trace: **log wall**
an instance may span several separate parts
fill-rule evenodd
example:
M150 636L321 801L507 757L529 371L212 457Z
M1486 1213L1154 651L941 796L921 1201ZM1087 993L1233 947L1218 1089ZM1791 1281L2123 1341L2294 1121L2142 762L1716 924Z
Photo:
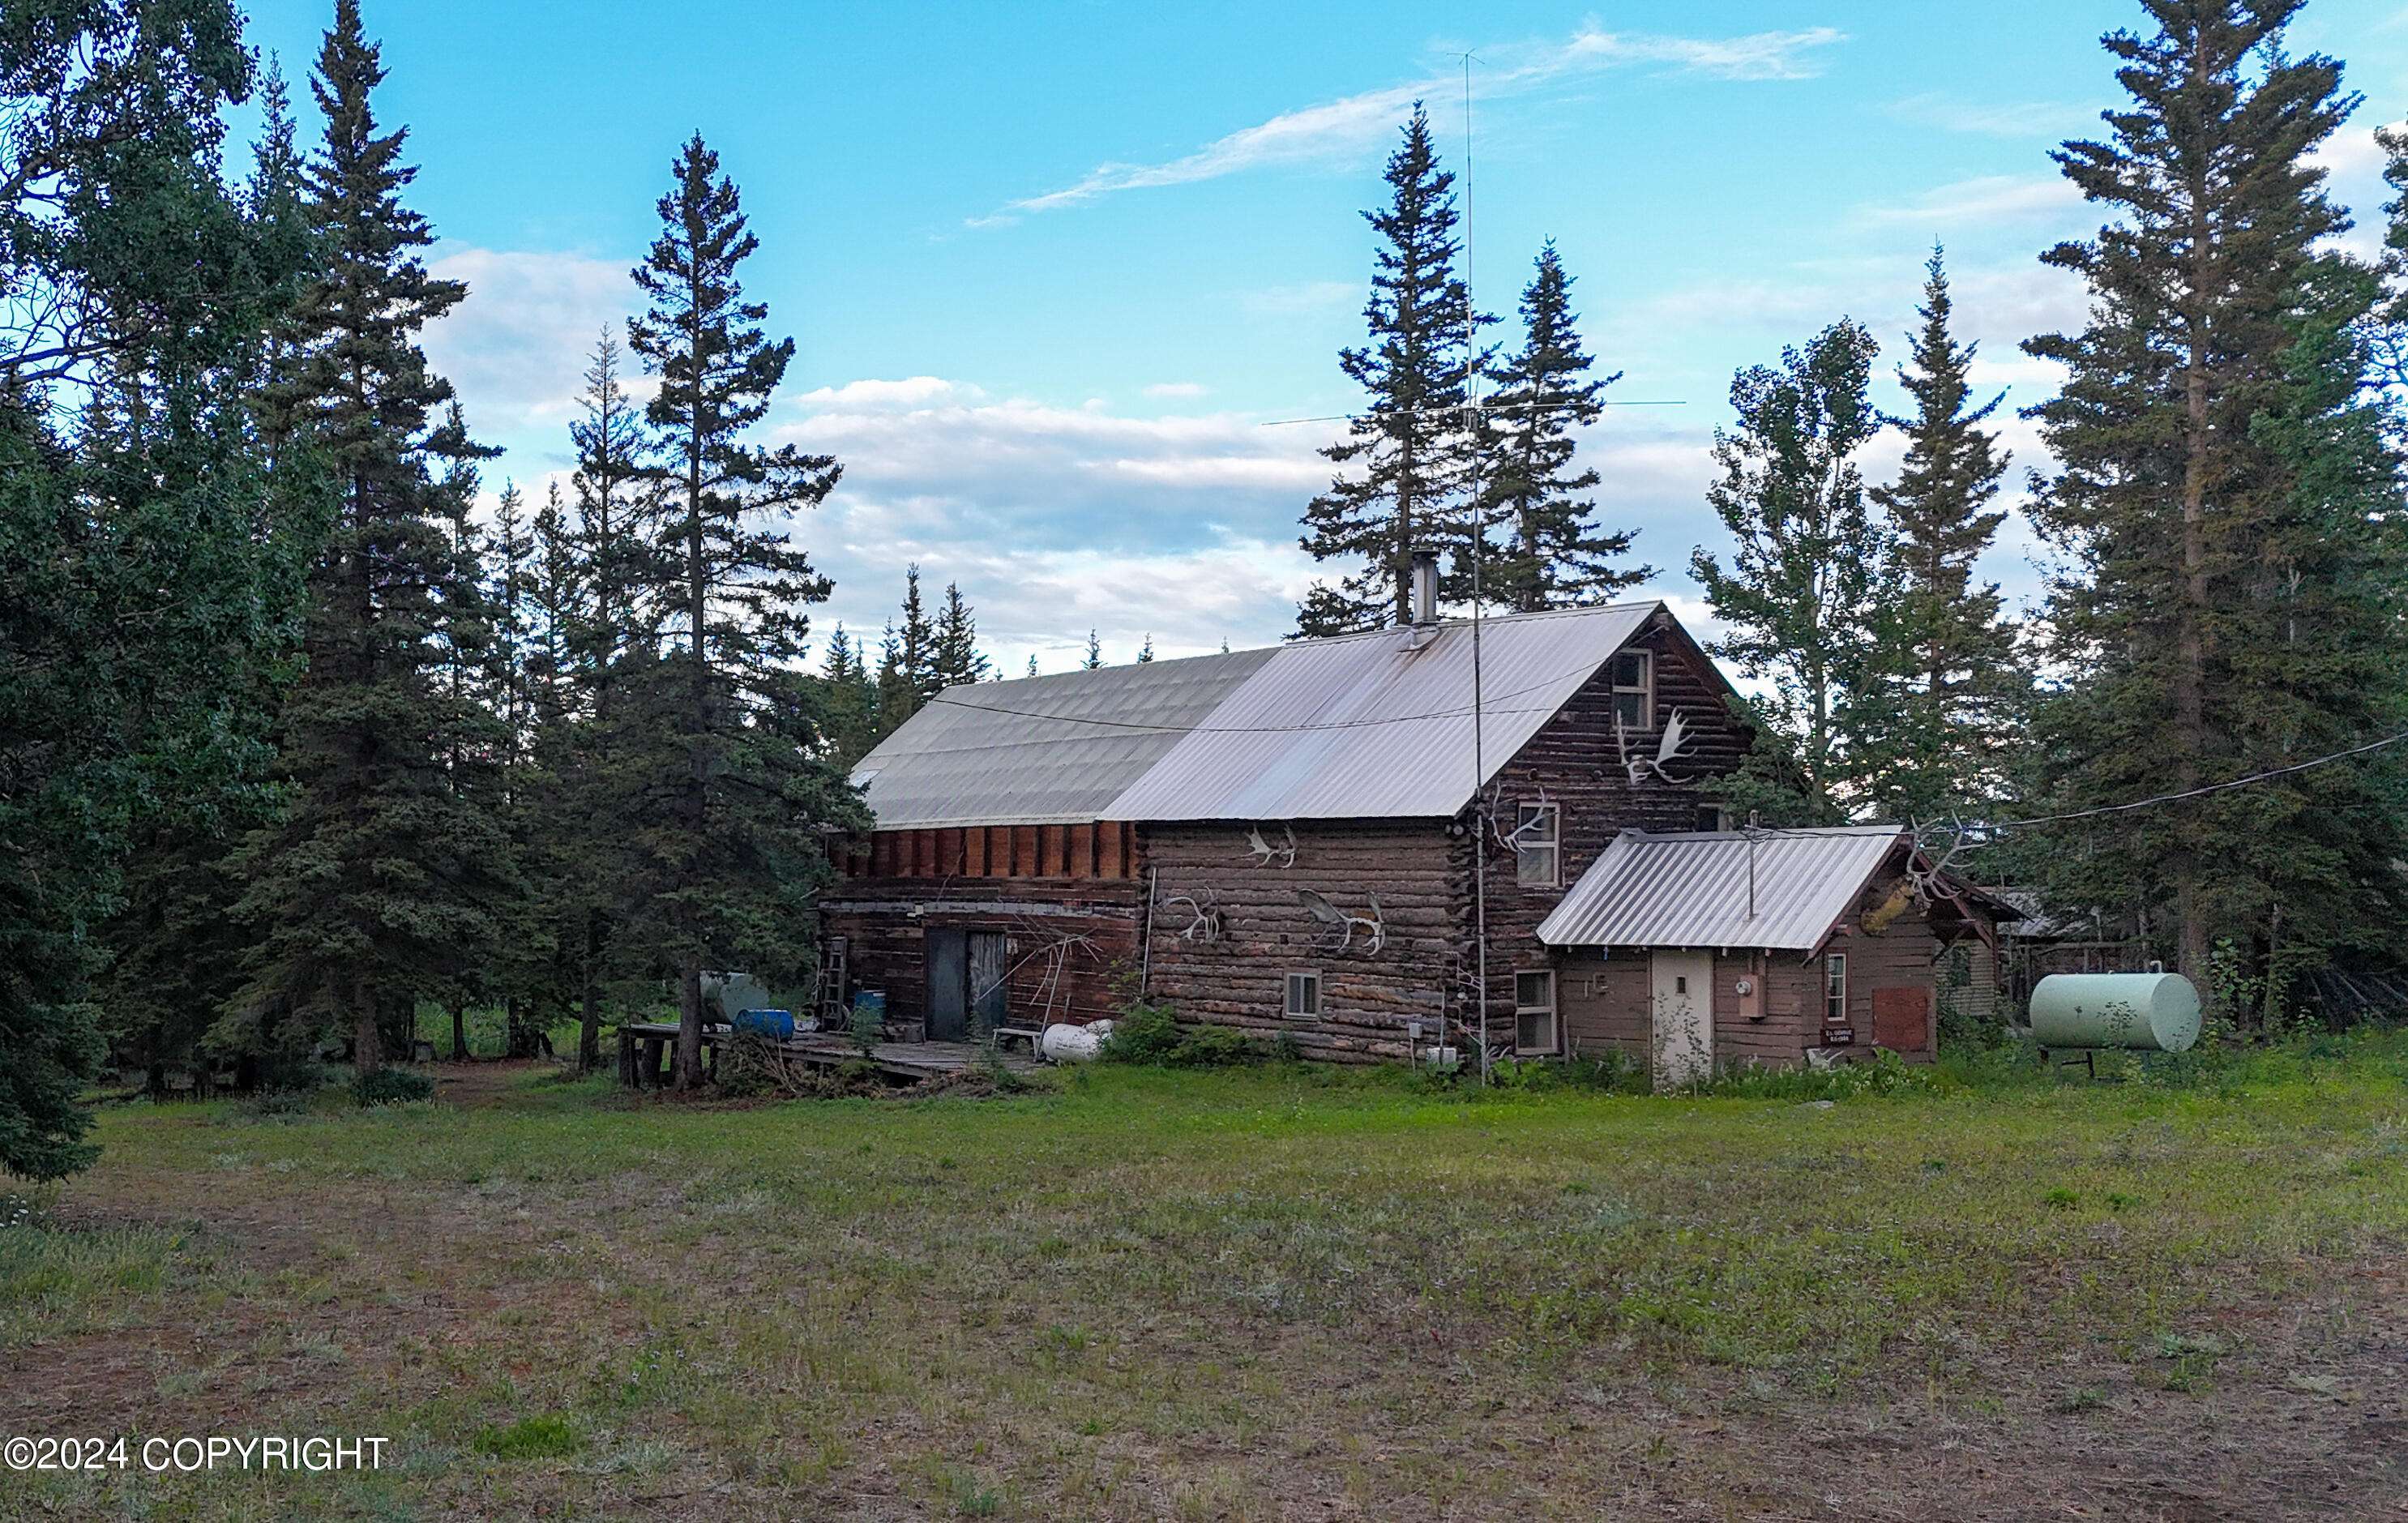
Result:
M1310 1056L1337 1062L1407 1058L1411 1020L1425 1023L1424 1045L1436 1043L1460 953L1454 849L1444 821L1296 824L1294 865L1258 864L1247 850L1247 826L1152 826L1144 832L1144 860L1154 878L1149 992L1187 1020L1228 1026L1268 1040L1286 1033ZM1298 891L1315 891L1344 913L1369 916L1375 896L1384 929L1381 950L1374 954L1359 927L1349 943L1314 918ZM1287 974L1315 970L1322 980L1322 1015L1316 1020L1285 1016ZM1285 842L1276 829L1266 826L1265 837Z

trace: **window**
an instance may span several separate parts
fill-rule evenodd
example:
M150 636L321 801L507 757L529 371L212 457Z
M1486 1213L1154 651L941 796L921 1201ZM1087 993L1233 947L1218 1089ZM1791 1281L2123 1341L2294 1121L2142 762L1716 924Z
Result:
M1695 829L1701 831L1723 832L1732 829L1731 812L1727 807L1717 803L1698 806Z
M1285 1013L1292 1018L1317 1018L1321 1013L1321 986L1318 973L1313 971L1296 971L1288 974Z
M1832 953L1825 957L1825 1025L1829 1026L1845 1026L1849 1024L1847 1006L1847 957L1845 954Z
M1627 730L1645 730L1653 727L1654 701L1651 653L1641 651L1629 651L1617 654L1612 664L1612 673L1614 711L1617 721Z
M1516 884L1530 886L1556 886L1560 882L1559 866L1560 806L1554 803L1525 803L1517 806L1516 826L1512 838L1516 850Z
M1525 1054L1553 1054L1558 1051L1556 1025L1555 974L1551 970L1516 972L1515 979L1516 1011L1516 1051Z

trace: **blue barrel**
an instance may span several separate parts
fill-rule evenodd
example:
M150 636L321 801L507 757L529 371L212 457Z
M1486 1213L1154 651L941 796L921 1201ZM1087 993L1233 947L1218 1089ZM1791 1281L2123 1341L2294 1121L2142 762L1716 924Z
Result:
M857 990L854 995L853 1003L853 1018L856 1024L865 1019L882 1028L886 1009L886 996L883 990Z
M746 1009L738 1013L733 1023L734 1029L740 1033L753 1033L781 1042L792 1040L796 1033L796 1023L791 1012L781 1009Z

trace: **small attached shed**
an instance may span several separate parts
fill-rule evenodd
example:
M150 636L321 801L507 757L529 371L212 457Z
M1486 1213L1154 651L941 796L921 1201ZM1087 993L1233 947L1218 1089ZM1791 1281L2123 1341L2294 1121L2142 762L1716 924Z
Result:
M1985 960L1995 956L1997 906L1985 895L1934 870L1901 826L1873 826L1798 831L1621 832L1537 930L1555 956L1558 1024L1568 1056L1622 1050L1648 1060L1662 1084L1686 1083L1735 1066L1794 1066L1814 1053L1839 1059L1888 1049L1914 1062L1936 1056L1935 996L1952 948Z

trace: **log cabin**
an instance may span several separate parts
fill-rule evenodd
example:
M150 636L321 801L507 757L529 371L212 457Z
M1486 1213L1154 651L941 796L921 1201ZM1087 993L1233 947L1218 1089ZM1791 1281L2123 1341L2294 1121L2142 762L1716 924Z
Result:
M1106 1017L1139 998L1331 1061L1469 1059L1484 1041L1492 1055L1560 1056L1627 1040L1639 1011L1605 1013L1643 948L1542 936L1541 928L1635 833L1703 839L1731 824L1708 785L1739 765L1755 740L1733 688L1665 604L1649 601L1468 620L1437 618L1425 572L1418 619L1410 625L1255 650L951 688L915 714L854 770L877 827L842 855L843 877L823 905L837 992L882 990L891 1034L940 1042ZM1933 956L1957 926L1917 906L1885 931L1923 980L1928 1018L1911 1041L1899 1021L1799 1026L1799 1042L1729 1040L1721 1056L1797 1062L1811 1046L1861 1049L1886 1033L1913 1056L1928 1056ZM1809 875L1797 891L1861 896L1879 888L1853 857ZM1807 949L1742 936L1737 953L1786 959L1781 988L1805 977Z

